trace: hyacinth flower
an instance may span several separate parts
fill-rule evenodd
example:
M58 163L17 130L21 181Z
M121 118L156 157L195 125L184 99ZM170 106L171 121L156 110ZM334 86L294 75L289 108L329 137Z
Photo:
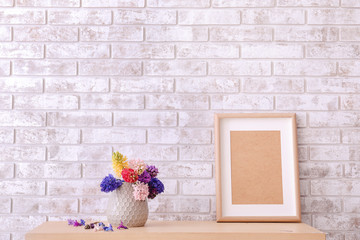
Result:
M121 229L127 229L129 228L125 226L121 220L121 224L116 228L120 230Z
M119 187L123 184L123 181L115 178L112 174L107 175L102 181L100 185L101 189L101 191L106 192L108 192L113 191Z
M122 154L118 152L114 152L112 156L112 163L113 169L117 176L120 177L121 177L121 173L124 168L128 168L128 166L127 157Z
M134 170L137 175L140 175L146 170L147 166L144 162L143 160L137 159L131 159L133 160L129 160L128 165L128 167Z
M68 221L68 225L74 225L75 220L70 219L66 220Z
M113 228L111 224L110 223L109 227L105 227L103 228L105 232L106 231L113 231Z

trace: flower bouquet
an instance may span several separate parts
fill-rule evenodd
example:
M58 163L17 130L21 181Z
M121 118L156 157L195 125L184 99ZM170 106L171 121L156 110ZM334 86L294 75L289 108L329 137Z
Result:
M128 160L126 156L118 152L114 152L112 158L112 166L117 178L110 174L103 179L100 185L102 192L112 192L108 202L107 213L107 217L109 222L114 225L118 225L122 222L126 225L130 227L144 226L148 217L148 211L147 198L152 199L164 191L164 184L157 178L158 170L155 166L146 165L143 160L138 159Z

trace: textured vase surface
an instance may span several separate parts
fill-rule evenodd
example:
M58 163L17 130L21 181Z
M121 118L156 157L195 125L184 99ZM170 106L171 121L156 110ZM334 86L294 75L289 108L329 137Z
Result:
M125 226L130 227L139 227L144 226L148 218L148 204L147 199L143 201L135 200L133 193L133 188L131 183L124 182L121 187L110 193L110 197L108 201L107 212L106 210L107 218L108 222L112 224L114 228L119 225L122 221Z

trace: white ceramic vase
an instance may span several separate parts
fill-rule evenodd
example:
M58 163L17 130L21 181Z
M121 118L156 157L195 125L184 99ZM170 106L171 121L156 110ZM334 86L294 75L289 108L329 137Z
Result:
M143 201L135 200L133 193L133 188L131 183L124 182L121 187L110 193L106 213L108 222L116 228L122 221L125 226L130 227L139 227L144 226L148 218L148 204L147 199Z

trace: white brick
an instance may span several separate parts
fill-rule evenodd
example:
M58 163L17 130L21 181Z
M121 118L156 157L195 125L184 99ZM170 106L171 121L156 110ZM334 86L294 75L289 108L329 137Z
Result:
M81 127L106 126L112 126L112 116L111 112L47 112L47 126L61 126L75 127L83 126Z
M17 112L11 111L0 111L0 126L10 126L8 127L14 126L12 127L25 126L40 127L45 125L46 114L45 113L35 112L23 112L15 111Z
M78 199L60 198L14 198L13 205L13 212L19 214L76 214L78 209Z
M46 221L46 217L44 216L38 216L16 215L12 215L10 216L1 216L0 219L0 224L2 228L7 230L8 231L15 232L19 234L19 232L24 231L26 232L31 230L38 226Z
M76 75L77 69L76 71L77 65L75 61L68 61L48 60L15 60L14 62L13 69L14 75Z
M165 187L164 195L176 195L178 192L178 188L177 184L178 185L176 180L166 179L161 180L163 183Z
M104 77L68 77L64 78L57 77L45 78L45 92L57 93L62 92L109 92L109 82L108 78Z
M212 177L212 164L210 163L170 163L172 164L167 163L165 164L157 164L156 166L158 167L159 171L159 175L158 175L160 179L165 178L208 178Z
M352 78L317 78L313 79L308 79L307 82L307 90L308 92L329 93L360 93L360 83L358 79Z
M11 109L12 107L12 96L10 95L1 94L0 97L0 109Z
M80 25L84 24L93 25L100 25L111 24L111 11L107 10L96 10L80 9L72 10L66 9L68 10L48 10L48 23L56 25Z
M360 56L360 45L358 44L344 44L340 43L342 44L308 44L306 47L306 57L309 58L327 58L325 59L332 58L359 58Z
M341 6L344 7L360 7L360 2L359 2L356 0L342 0L341 2Z
M80 40L83 41L143 41L143 28L140 26L87 26L80 28Z
M9 198L1 198L0 201L0 213L8 213L6 214L10 213L11 207L11 199ZM0 234L0 239L2 239L1 236Z
M340 61L339 64L339 75L342 76L360 76L360 61Z
M272 110L273 108L273 97L269 96L244 95L215 95L211 97L211 109L221 109L246 110Z
M14 176L14 164L10 163L0 163L0 178L2 179L6 179L13 178Z
M142 111L140 112L115 112L114 115L114 125L117 126L132 126L136 127L141 126L152 126L165 127L176 126L177 124L177 116L176 112L146 112Z
M303 162L305 163L299 163L299 177L302 178L338 178L342 177L342 165L337 163L307 163Z
M142 72L141 67L141 62L135 61L126 61L110 60L112 61L106 60L99 60L95 61L80 61L79 64L79 74L82 75L113 75L130 76L141 75Z
M302 93L304 92L304 79L300 78L282 78L276 77L278 78L244 78L242 81L242 92L251 93L256 93L260 92L265 93Z
M177 129L173 128L169 129L164 128L160 129L148 129L148 143L171 144L211 144L211 131L208 129L199 129L195 128L191 129L188 128L184 129Z
M12 36L11 35L12 31L11 27L5 26L0 26L0 41L11 41Z
M212 145L189 145L185 146L181 146L180 149L180 160L187 160L192 161L190 160L199 161L214 161L215 157L214 146Z
M311 146L310 149L310 160L322 160L326 161L330 160L331 161L335 161L350 160L351 150L352 149L348 146Z
M325 213L337 213L341 212L341 199L337 198L321 197L305 197L301 199L301 208L302 212L309 213L316 213L320 212Z
M311 183L311 194L314 195L323 195L336 196L345 195L356 196L360 196L360 184L358 180L339 179L337 180L312 180Z
M299 184L300 182L299 186L300 184L300 195L302 196L306 196L310 195L310 192L309 181L305 180L301 180L300 178Z
M0 161L16 162L29 161L33 162L38 161L44 161L45 159L45 147L33 146L4 146L0 147L0 152L2 153L0 156Z
M2 43L0 46L0 57L3 58L43 58L44 54L44 48L42 44L38 44L10 43Z
M9 180L5 181L1 181L0 184L0 190L1 188L0 195L8 196L11 195L37 195L35 196L41 195L45 195L45 182L41 181L33 181L29 180L21 181L14 181Z
M213 127L214 125L214 114L211 112L179 112L179 126L188 127Z
M359 41L360 39L360 28L358 27L342 27L340 31L340 40L343 41Z
M199 7L200 8L206 7L210 7L210 1L208 0L163 0L147 0L147 6L150 7L168 7L177 8L177 7L181 8L183 7L188 8L190 7L195 8Z
M342 132L342 143L351 144L360 144L360 129L343 129Z
M149 212L154 213L152 212L159 213L180 213L184 212L191 213L209 213L210 209L210 203L209 199L203 198L188 198L180 197L182 198L166 197L159 197L149 202Z
M347 9L342 8L338 9L309 9L308 14L308 23L311 24L359 24L360 22L360 10L358 9Z
M273 0L213 0L212 4L214 8L215 7L247 7L245 8L252 7L273 7L275 3L275 1Z
M0 6L5 7L12 7L13 5L13 0L1 0L0 2Z
M276 99L276 109L281 110L337 110L338 106L338 98L335 96L309 95L296 95L288 96L285 95L281 96L277 96Z
M105 166L104 167L104 163L87 163L83 164L83 177L89 179L94 178L98 178L96 179L102 178L108 175L109 173L114 174L112 167L110 163Z
M14 141L14 130L10 129L0 129L0 143L7 143L12 144Z
M81 109L114 109L118 110L123 109L144 109L144 97L139 95L111 94L88 94L81 97Z
M291 7L297 6L308 7L338 7L339 5L339 0L278 0L278 6Z
M349 95L347 96L341 96L341 109L350 110L359 110L360 108L360 104L359 99L360 101L360 96L354 95Z
M337 129L312 129L306 128L308 129L298 129L298 143L301 144L308 144L312 143L317 144L331 144L340 143L340 131Z
M299 26L279 26L275 28L275 41L281 41L285 42L290 41L317 41L315 42L322 41L336 41L338 34L338 29L334 27L327 27L319 26L321 27Z
M19 26L17 27L13 27L14 35L14 40L16 41L43 42L43 41L50 42L73 42L78 40L78 27L48 26Z
M206 24L204 25L215 24L240 24L240 11L236 10L219 10L208 9L204 10L180 10L178 13L179 20L179 24L188 25L199 25Z
M182 194L187 195L214 195L216 194L215 189L215 180L213 179L209 180L186 180L182 181Z
M298 146L297 151L298 149L298 160L300 161L304 161L309 160L308 155L308 149L305 145L304 147L302 146Z
M83 179L81 180L49 180L47 185L48 195L57 197L60 196L72 196L70 197L79 196L88 196L101 195L102 193L100 190L100 185L101 179L95 180L88 180L84 181Z
M336 74L336 63L334 62L326 61L322 61L316 60L318 61L311 60L313 61L278 61L274 62L274 74L277 75L286 75L315 76L319 76L323 75L332 76Z
M14 108L17 109L78 109L78 97L73 95L16 95L14 101Z
M79 7L80 5L80 0L62 0L58 1L50 0L16 0L16 6L27 7Z
M271 63L266 61L253 61L219 60L211 60L213 61L209 61L209 74L212 75L255 75L259 76L266 75L270 75L271 73Z
M110 56L110 46L107 44L74 44L55 43L51 44L47 44L46 47L46 57L49 58L109 58Z
M10 61L0 61L0 76L6 76L10 75Z
M116 145L113 147L114 151L118 151L124 154L130 159L135 159L139 158L145 161L176 161L177 159L177 147L175 146L169 146L153 145L148 144L144 145Z
M151 59L174 58L175 54L175 49L173 44L150 44L146 43L146 44L142 43L136 44L129 44L125 43L123 44L113 44L112 47L112 52L113 58L134 58Z
M210 27L210 40L213 41L267 41L271 41L272 39L272 29L268 27L262 27L256 26L252 27L246 26L228 26L226 27Z
M282 9L277 9L244 9L242 12L242 23L245 24L305 24L305 11L301 9Z
M185 93L221 93L235 93L239 92L239 84L240 78L221 78L223 77L213 78L208 77L206 78L188 78L185 77L181 78L176 78L176 92Z
M345 169L344 167L344 173L345 177L354 178L359 178L360 176L360 164L356 163L349 163L344 165Z
M148 26L150 27L146 27L146 40L149 41L163 41L167 42L174 41L207 41L208 39L208 31L207 27L200 27L178 26Z
M204 44L195 43L191 44L178 44L177 47L177 57L180 58L239 58L239 47L235 45L223 44Z
M354 112L311 112L313 113L309 113L309 123L310 127L359 127L360 125L360 113Z
M81 145L79 146L49 146L47 149L47 159L51 161L82 161L86 162L91 161L103 161L111 159L112 150L110 146L85 146Z
M16 130L16 139L17 143L24 144L80 144L80 137L78 129L56 129L46 128L48 129L40 128L42 129L37 128L35 129L22 129Z
M111 81L111 91L114 92L119 92L123 93L130 92L128 93L147 92L173 92L174 90L174 79L170 77L168 78L158 77L160 78L147 77L146 78L136 79L138 78L131 79L133 78L112 78Z
M117 24L176 24L176 11L172 10L135 10L117 9L114 13L114 23Z
M20 163L16 165L16 177L19 178L27 178L25 179L38 178L54 179L61 178L81 178L81 164L65 163L47 164L39 163L33 164L35 163Z
M106 197L84 197L86 198L81 198L80 203L80 213L97 214L103 214L106 212L108 200L110 198Z
M110 128L102 129L93 128L91 129L84 129L82 130L82 134L83 142L86 143L145 143L145 137L146 133L144 129L132 129L118 128L114 128L108 129Z
M345 234L345 239L348 240L359 240L360 238L360 233L354 232L350 232Z
M242 44L241 47L241 54L242 58L302 58L303 56L303 48L301 45L285 44L282 43L278 44L263 44L255 43L257 44L250 43L248 44Z
M344 212L353 213L360 213L360 198L344 198Z
M144 7L144 0L82 0L82 6L85 7Z
M0 92L29 92L33 93L38 92L42 92L43 86L42 82L42 78L32 78L22 77L20 78L12 77L10 78L0 78Z
M8 9L4 10L0 10L0 24L45 24L45 11L37 10L33 10L13 9Z
M324 230L343 230L341 231L348 230L357 230L358 232L359 228L358 224L359 218L356 216L348 216L336 214L332 214L334 215L316 216L314 218L314 227Z
M170 61L172 62L166 61L150 61L145 63L144 70L145 75L156 76L169 76L173 75L177 76L186 75L195 75L197 76L206 74L206 67L207 65L205 61Z
M180 110L191 109L197 110L204 109L208 109L209 107L209 101L207 96L203 95L146 95L146 108L149 109L182 109Z

